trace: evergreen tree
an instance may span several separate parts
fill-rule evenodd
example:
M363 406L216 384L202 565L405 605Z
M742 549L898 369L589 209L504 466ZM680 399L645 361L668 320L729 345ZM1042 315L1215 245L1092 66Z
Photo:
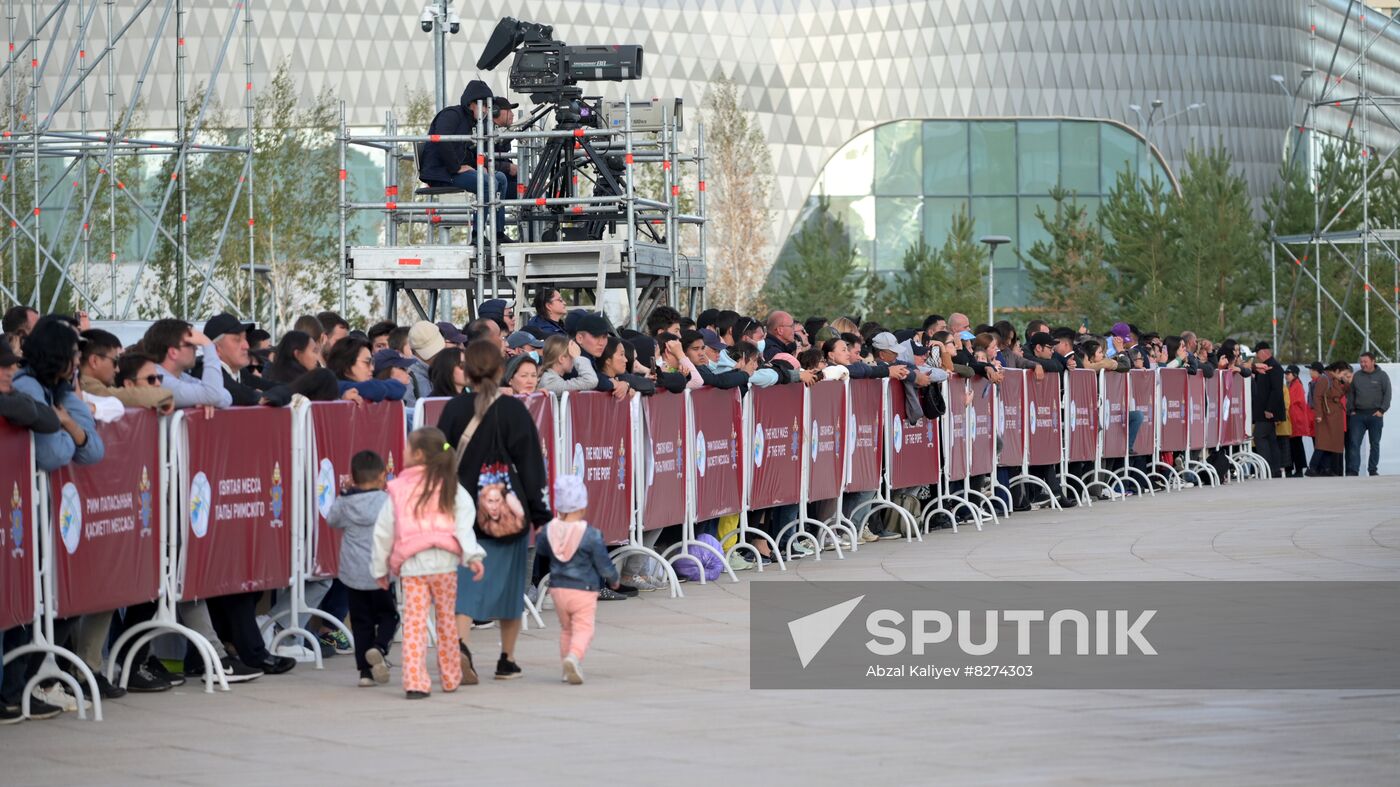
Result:
M942 249L936 249L920 238L905 250L899 269L891 274L873 273L867 278L866 317L891 327L917 327L929 313L965 312L976 322L985 307L985 249L974 239L974 221L964 209L955 215Z
M857 259L855 249L844 223L829 211L829 201L823 197L800 231L790 240L787 257L782 269L770 282L764 301L770 308L788 311L799 319L813 315L837 316L854 312L856 304Z
M1111 270L1116 273L1122 308L1118 319L1125 319L1149 330L1160 330L1167 324L1172 298L1170 275L1175 256L1174 239L1169 212L1171 196L1166 185L1154 175L1150 182L1139 180L1130 169L1120 173L1112 190L1105 198L1099 212L1100 223L1111 240L1104 254Z
M1096 327L1109 325L1116 319L1118 282L1105 262L1106 247L1098 225L1089 218L1086 210L1068 190L1055 186L1050 194L1055 204L1053 216L1038 207L1035 215L1050 236L1049 241L1038 240L1021 258L1026 265L1042 317L1056 324L1078 326L1083 320Z

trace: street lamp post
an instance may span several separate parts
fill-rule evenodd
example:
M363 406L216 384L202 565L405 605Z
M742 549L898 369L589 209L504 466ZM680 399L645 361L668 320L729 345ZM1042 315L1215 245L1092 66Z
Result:
M988 257L988 324L994 323L994 257L997 246L1012 242L1008 236L1000 235L986 235L979 238L979 242L987 245L989 250Z
M1155 145L1152 133L1154 128L1182 115L1205 107L1205 102L1193 102L1184 109L1169 115L1164 115L1159 122L1154 123L1156 114L1163 109L1164 103L1161 99L1155 99L1150 102L1150 110L1145 119L1142 113L1142 107L1134 102L1127 107L1136 114L1139 122L1139 127L1149 145Z
M1296 88L1290 90L1287 84L1287 79L1281 74L1270 74L1270 79L1275 83L1288 99L1289 103L1289 114L1291 115L1296 105L1297 98L1309 79L1315 72L1311 67L1300 71L1300 80ZM1293 124L1290 119L1289 128L1285 135L1283 147L1283 160L1290 165L1297 150L1296 146L1290 150L1290 141L1293 134ZM1303 118L1298 124L1297 138L1300 142L1303 129L1307 122L1307 115L1311 110L1310 106L1305 109Z

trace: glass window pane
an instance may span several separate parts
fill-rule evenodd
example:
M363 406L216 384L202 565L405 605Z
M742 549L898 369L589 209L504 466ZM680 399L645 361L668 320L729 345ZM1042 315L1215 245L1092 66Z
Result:
M1020 249L1017 215L1017 200L1013 197L1003 197L987 198L971 199L972 217L974 221L974 237L986 235L1005 235L1011 238L1010 248L1000 248L995 256L995 266L999 269L1006 267L1015 268L1017 263L1013 249Z
M1099 182L1099 146L1098 123L1066 121L1060 124L1060 183L1065 188L1083 195L1101 193Z
M923 155L921 135L921 123L917 121L900 121L879 126L875 130L874 173L876 194L882 195L918 195L922 186L922 167Z
M974 194L1015 194L1017 189L1016 168L1016 137L1014 122L987 121L970 123L971 174L972 190Z
M967 200L963 198L925 198L924 203L924 236L927 243L936 249L941 248L946 241L952 226L953 219L959 212L967 209Z
M1037 208L1043 210L1047 217L1053 221L1055 213L1055 201L1047 196L1043 198L1020 198L1019 203L1019 226L1022 252L1027 254L1037 241L1050 243L1050 235L1045 229L1041 221L1036 215Z
M923 124L923 137L924 193L930 195L957 195L966 194L969 188L967 123L959 121L928 121Z
M1020 194L1046 194L1057 184L1059 177L1058 151L1059 147L1058 123L1053 121L1030 121L1017 123L1018 138L1019 178Z
M830 196L858 196L870 194L873 182L873 154L874 132L866 131L847 143L825 165L818 187L818 193Z
M855 248L859 266L865 269L869 269L874 258L875 208L873 197L866 195L861 197L834 197L829 200L829 210L831 215L843 223Z
M876 201L876 246L875 269L880 270L893 270L900 266L905 250L916 243L923 233L922 218L923 199L916 197L878 197Z
M1108 124L1101 124L1101 180L1105 194L1111 190L1116 182L1119 174L1126 168L1136 173L1137 161L1137 153L1141 143L1137 137L1118 127Z

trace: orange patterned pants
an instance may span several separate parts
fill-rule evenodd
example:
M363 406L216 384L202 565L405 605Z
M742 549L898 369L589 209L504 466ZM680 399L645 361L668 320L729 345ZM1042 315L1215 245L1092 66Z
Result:
M444 692L456 691L461 682L462 676L455 611L457 576L455 572L403 578L404 610L402 626L403 650L402 680L405 691L431 692L431 678L427 670L426 655L428 636L427 620L430 607L435 612L438 640L437 653L440 678Z

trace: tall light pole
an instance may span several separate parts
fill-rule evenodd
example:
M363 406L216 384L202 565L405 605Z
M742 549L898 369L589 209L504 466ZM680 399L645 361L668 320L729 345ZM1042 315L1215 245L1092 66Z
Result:
M1269 77L1279 88L1288 99L1290 117L1294 109L1299 95L1309 79L1316 72L1311 67L1300 71L1300 79L1297 87L1290 90L1285 77L1279 74L1273 74ZM1297 152L1296 147L1290 150L1290 140L1293 135L1294 125L1290 119L1288 131L1285 135L1283 147L1283 160L1290 165ZM1303 119L1297 124L1297 138L1300 142L1303 129L1307 122L1307 114L1312 110L1309 105L1304 111Z
M988 246L988 315L987 322L992 325L995 321L994 314L994 257L996 249L999 245L1010 243L1011 239L1007 236L1001 235L984 235L978 241Z

